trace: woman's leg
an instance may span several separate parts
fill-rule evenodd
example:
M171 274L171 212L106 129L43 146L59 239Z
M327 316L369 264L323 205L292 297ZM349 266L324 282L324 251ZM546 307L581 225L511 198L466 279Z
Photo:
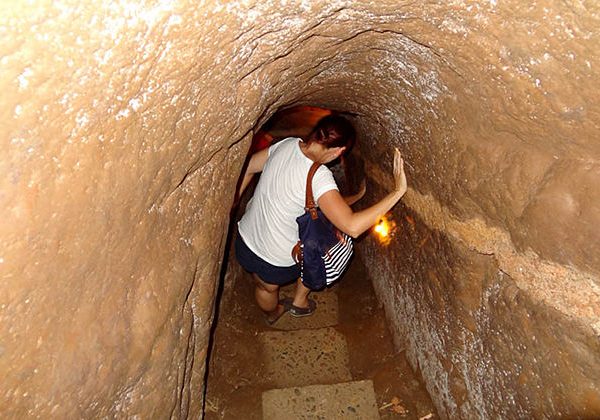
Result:
M309 306L308 295L310 294L311 290L305 287L302 283L300 277L297 281L295 294L294 296L293 305L300 308L308 308Z
M278 309L279 291L279 286L267 283L262 280L256 273L251 273L255 281L255 298L260 308L265 312L269 313L274 311Z

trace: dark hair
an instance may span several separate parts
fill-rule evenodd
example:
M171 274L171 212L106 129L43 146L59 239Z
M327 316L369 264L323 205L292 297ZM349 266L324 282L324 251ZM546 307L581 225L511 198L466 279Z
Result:
M309 136L309 142L313 140L329 148L338 147L346 147L346 151L350 150L355 142L356 134L355 130L351 123L345 118L339 115L334 114L321 118L312 131Z

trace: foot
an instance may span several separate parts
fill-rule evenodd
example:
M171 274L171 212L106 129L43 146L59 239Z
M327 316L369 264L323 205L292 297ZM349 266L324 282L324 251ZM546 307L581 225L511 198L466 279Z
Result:
M280 300L279 299L279 304L284 306L285 310L288 311L289 311L292 306L293 302L293 298L289 297L287 297Z
M290 304L289 311L292 316L297 317L303 317L312 315L316 309L316 303L313 299L308 299L308 307L300 307L296 306L292 303Z
M281 317L285 312L289 310L288 304L286 303L284 298L284 300L279 301L279 302L275 310L269 312L265 312L266 316L266 321L268 325L272 325L276 323Z

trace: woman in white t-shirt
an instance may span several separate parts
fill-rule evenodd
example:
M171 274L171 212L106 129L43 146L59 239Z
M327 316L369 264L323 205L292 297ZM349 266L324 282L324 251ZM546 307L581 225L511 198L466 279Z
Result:
M255 174L262 172L254 193L238 226L239 233L235 243L236 256L242 267L251 272L256 283L255 294L258 305L267 315L268 322L273 323L288 309L293 316L307 316L314 312L317 304L307 297L311 291L300 282L300 269L292 257L292 249L298 240L298 228L296 218L304 213L306 179L310 166L315 162L322 162L313 179L313 192L315 200L323 213L337 228L353 237L357 237L378 221L405 193L407 185L401 156L397 148L394 153L394 190L373 206L355 213L350 206L364 195L364 190L355 195L345 198L341 196L331 172L325 165L339 157L352 146L355 138L354 128L344 117L330 114L319 121L305 142L298 138L288 138L254 154L250 160L242 181L239 194L243 192ZM296 280L297 284L295 298L279 302L279 287Z

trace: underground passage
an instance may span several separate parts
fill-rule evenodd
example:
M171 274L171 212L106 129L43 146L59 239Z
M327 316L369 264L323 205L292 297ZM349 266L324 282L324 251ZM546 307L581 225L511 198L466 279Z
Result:
M0 412L3 418L480 418L600 418L600 163L598 95L600 56L600 6L592 2L495 0L470 2L338 1L56 1L50 2L4 2L0 7L1 167L0 188ZM393 185L393 154L396 147L404 157L409 190L378 224L355 240L355 255L346 275L328 289L311 294L318 306L313 315L294 320L286 314L270 327L255 303L250 276L238 265L231 249L237 221L249 195L236 202L236 188L251 153L291 135L304 137L322 115L341 114L357 129L357 143L342 165L340 189L353 194L365 180L366 194L353 206L358 212L382 199ZM322 379L314 379L305 362L314 350ZM300 129L294 116L299 109L304 117Z

